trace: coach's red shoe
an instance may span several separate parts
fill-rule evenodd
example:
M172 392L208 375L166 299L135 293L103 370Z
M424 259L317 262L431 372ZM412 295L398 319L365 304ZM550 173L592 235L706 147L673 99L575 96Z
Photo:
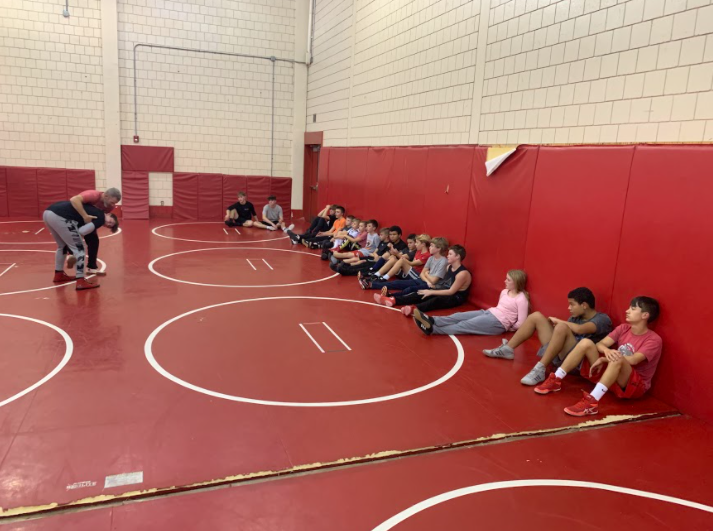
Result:
M81 279L77 279L76 288L77 291L82 290L93 289L98 288L101 286L97 283L93 282L87 280L83 278L79 278Z
M556 377L556 373L550 373L549 377L541 384L535 387L534 390L537 394L545 395L553 392L557 392L561 390L562 383L562 379Z
M583 391L583 397L577 404L565 408L564 411L571 416L580 417L588 415L594 415L598 414L598 401L588 393Z
M54 277L53 282L57 283L62 282L74 281L77 277L68 275L63 271L56 271Z
M395 302L394 298L392 297L388 297L378 294L374 294L374 299L378 304L390 307L394 306Z

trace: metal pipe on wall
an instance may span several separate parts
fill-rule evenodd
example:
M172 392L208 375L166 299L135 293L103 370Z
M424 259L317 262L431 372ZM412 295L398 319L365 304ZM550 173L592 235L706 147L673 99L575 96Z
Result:
M264 56L207 50L143 43L134 44L133 51L133 73L134 95L134 135L138 138L138 102L137 79L137 49L141 47L164 49L226 56L255 59L272 61L272 100L271 123L271 149L270 176L273 177L274 143L275 92L275 66L277 62L283 62L293 64L300 64L307 65L307 62L278 58L274 56Z

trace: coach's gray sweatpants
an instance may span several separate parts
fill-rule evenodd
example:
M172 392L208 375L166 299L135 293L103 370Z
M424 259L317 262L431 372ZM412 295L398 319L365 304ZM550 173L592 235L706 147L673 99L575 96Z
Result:
M438 334L455 334L500 335L506 331L504 327L496 317L487 310L478 310L480 311L462 312L442 317L434 317L433 333Z
M45 210L43 214L43 220L47 228L54 238L58 246L55 257L55 271L64 271L64 246L66 245L76 258L76 278L84 278L85 257L84 244L81 236L78 231L78 222L66 219L49 210Z

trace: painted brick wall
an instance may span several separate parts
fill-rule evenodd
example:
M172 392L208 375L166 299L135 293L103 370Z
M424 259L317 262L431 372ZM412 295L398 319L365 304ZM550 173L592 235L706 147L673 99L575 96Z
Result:
M169 173L150 172L149 175L149 205L154 206L160 206L163 200L163 206L173 206L173 174Z
M176 171L219 172L270 175L270 134L272 97L271 62L259 60L168 50L140 48L137 56L139 133L142 145L165 145L176 147ZM216 0L195 2L160 0L119 0L119 58L120 62L122 143L131 143L134 131L133 45L145 43L293 59L295 12L290 0ZM274 176L290 176L293 114L293 66L276 62Z
M563 1L510 0L493 3L489 28L480 141L484 143L560 143L682 141L713 140L713 9L708 0L580 0Z
M713 141L713 7L710 0L495 0L484 2L403 0L317 0L314 58L309 77L307 130L325 130L325 145L397 145L465 143L559 143ZM487 27L487 45L477 49L479 30ZM487 21L479 21L478 5L488 4ZM317 123L312 123L312 113L317 112Z
M95 170L97 187L105 186L105 170L100 0L72 0L69 19L62 16L65 3L22 0L3 0L0 16L0 165L79 168Z

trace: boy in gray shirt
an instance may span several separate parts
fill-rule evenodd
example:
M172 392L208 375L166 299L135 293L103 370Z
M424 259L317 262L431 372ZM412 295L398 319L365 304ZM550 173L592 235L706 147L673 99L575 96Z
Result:
M281 206L277 205L277 201L276 196L268 196L268 204L263 207L262 216L262 222L255 222L254 226L274 231L278 229L278 227L285 232L294 228L293 223L287 228L284 222L283 211Z
M580 287L568 292L568 305L571 316L566 321L553 317L546 317L540 312L531 313L510 341L503 340L502 345L494 349L487 349L483 351L486 356L494 358L514 359L514 349L532 336L536 331L542 345L537 354L542 358L520 382L525 385L537 385L545 380L547 366L551 363L558 367L567 355L582 339L587 338L596 343L606 337L612 331L612 323L608 315L595 311L595 297L591 290L585 287Z

